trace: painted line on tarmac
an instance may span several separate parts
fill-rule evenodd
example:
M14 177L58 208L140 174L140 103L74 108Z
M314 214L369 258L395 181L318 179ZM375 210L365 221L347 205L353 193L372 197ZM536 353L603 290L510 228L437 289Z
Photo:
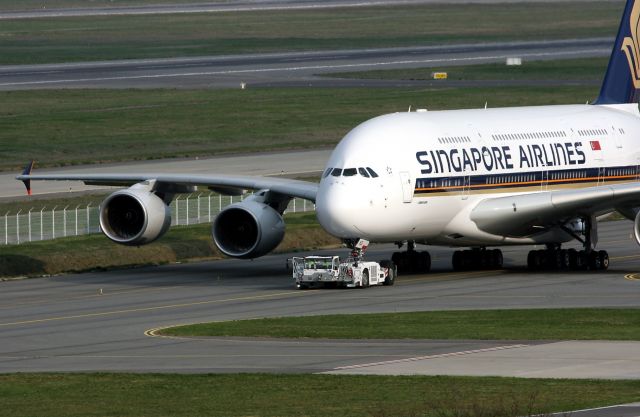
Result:
M640 406L640 403L632 403L628 404L622 404L607 406L591 408L581 409L577 410L573 410L566 412L558 412L550 414L552 416L556 416L556 415L564 417L567 416L572 415L576 413L580 413L594 411L610 409L629 407L635 407Z
M266 68L202 72L180 73L128 76L73 79L49 80L0 83L0 87L27 85L39 85L73 83L108 81L120 81L125 80L148 79L221 75L277 72L280 71L290 72L308 70L343 69L369 67L376 67L392 65L440 63L457 62L469 62L487 60L500 60L511 56L514 54L503 54L499 55L471 57L392 61L367 63L326 65L318 65L274 68ZM546 57L578 55L588 53L597 53L610 52L610 49L586 49L584 50L535 53L524 53L519 55L526 58Z
M203 305L223 303L237 301L258 300L290 296L300 296L313 294L315 290L302 292L293 291L270 294L251 296L233 298L216 300L211 300L189 303L166 305L132 309L119 310L64 316L46 318L4 323L0 323L0 327L4 327L18 325L31 324L74 319L114 315L158 310L173 309Z
M339 370L345 370L356 369L375 366L410 362L433 359L461 356L472 354L505 350L527 347L530 345L522 344L518 344L514 345L508 345L489 348L464 351L454 352L442 354L431 355L394 360L362 364L337 367L333 369L334 371Z
M631 255L621 256L611 257L610 260L616 260L627 259L636 258L640 258L640 254L635 254L637 255Z
M145 293L171 290L180 287L177 285L170 286L149 288L123 289L106 290L103 288L98 288L91 294L72 296L65 298L40 298L28 299L15 304L4 304L0 306L0 310L18 307L28 305L35 305L50 304L95 298L102 298L117 295L126 295L134 293L144 292Z
M640 273L633 273L631 274L627 274L623 277L627 280L632 281L640 281Z

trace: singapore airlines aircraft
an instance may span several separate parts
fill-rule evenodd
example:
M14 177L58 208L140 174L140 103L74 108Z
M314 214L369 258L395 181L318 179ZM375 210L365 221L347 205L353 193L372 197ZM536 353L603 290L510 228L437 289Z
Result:
M86 175L32 175L30 166L19 177L30 191L30 180L79 180L91 185L122 185L131 187L109 195L101 206L100 221L105 236L122 245L143 245L165 234L171 222L168 204L177 193L191 193L199 185L226 194L238 194L247 189L257 190L254 195L221 211L212 225L213 241L224 254L238 258L256 258L271 252L284 237L283 211L293 196L315 201L318 219L324 230L348 243L364 238L373 242L395 242L400 247L406 243L407 251L394 253L392 259L403 271L424 272L430 268L430 254L416 251L416 244L472 248L454 252L452 262L455 270L502 266L502 252L494 247L506 245L546 245L546 250L530 251L528 261L529 268L606 269L610 263L606 250L595 250L598 239L596 217L616 210L634 222L635 239L640 243L640 114L637 101L640 88L640 1L628 0L599 97L594 104L443 111L421 111L383 115L362 123L346 135L333 152L319 184L284 179L248 176L141 174ZM585 247L581 251L561 249L561 244L576 239Z

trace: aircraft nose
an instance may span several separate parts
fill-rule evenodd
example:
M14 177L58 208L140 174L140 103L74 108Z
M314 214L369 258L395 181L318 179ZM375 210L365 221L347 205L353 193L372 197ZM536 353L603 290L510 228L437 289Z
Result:
M316 211L319 222L326 231L335 236L343 238L352 238L357 237L361 234L356 227L359 211L356 196L349 192L349 189L342 184L336 183L321 184L316 200Z

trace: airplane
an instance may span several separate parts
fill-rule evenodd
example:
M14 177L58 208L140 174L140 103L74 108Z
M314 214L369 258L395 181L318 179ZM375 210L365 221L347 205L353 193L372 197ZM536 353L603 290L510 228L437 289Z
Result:
M111 241L126 245L144 245L164 235L171 223L169 204L177 193L192 193L199 185L227 195L239 195L245 190L256 190L252 196L224 208L212 223L212 237L219 250L229 257L251 259L270 253L283 239L285 227L282 214L294 196L315 202L318 222L327 232L352 245L361 238L374 242L392 242L408 250L395 252L391 258L401 272L427 272L432 262L428 251L417 251L416 244L471 248L453 252L452 265L455 270L503 267L502 245L545 245L546 249L529 251L528 268L605 270L610 266L607 250L598 250L597 217L616 211L632 221L635 240L640 244L640 128L639 94L640 88L640 0L628 0L599 95L593 104L430 111L424 109L380 116L359 124L340 141L330 157L319 184L283 178L217 175L134 174L34 175L32 162L19 177L30 193L32 180L76 180L91 185L129 186L108 196L100 207L100 228ZM563 249L560 245L576 240L582 244L583 250Z

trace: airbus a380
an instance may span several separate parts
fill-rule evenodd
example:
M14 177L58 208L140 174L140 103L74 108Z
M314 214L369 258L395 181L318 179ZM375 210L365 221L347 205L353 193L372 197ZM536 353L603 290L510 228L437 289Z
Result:
M176 194L192 192L200 185L225 194L238 194L247 189L256 190L255 194L222 210L212 225L213 241L224 254L238 258L255 258L269 253L284 239L283 213L290 199L298 196L315 202L319 222L326 231L348 243L363 238L373 242L394 242L408 250L394 253L392 260L404 271L425 272L431 267L428 251L417 252L416 244L471 248L453 253L454 269L502 266L502 253L496 247L507 245L546 245L546 249L529 252L528 267L606 269L610 263L607 251L597 249L597 217L617 210L632 221L636 241L640 242L640 114L637 101L640 87L640 1L628 0L599 97L593 104L442 111L421 111L383 115L362 123L347 134L333 151L319 184L293 180L243 176L150 174L72 175L33 175L30 166L17 179L24 181L30 193L30 180L80 180L88 184L131 186L109 195L101 206L100 221L105 236L120 244L141 245L154 241L168 231L171 214L168 205ZM562 243L579 240L584 249L580 251L561 249Z

